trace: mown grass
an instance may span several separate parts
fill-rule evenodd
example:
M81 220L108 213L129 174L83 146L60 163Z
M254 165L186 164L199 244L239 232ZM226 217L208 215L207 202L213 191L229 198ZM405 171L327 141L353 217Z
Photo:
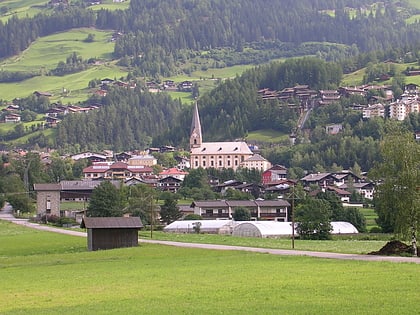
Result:
M378 217L374 209L370 208L359 208L360 211L364 216L366 220L366 227L368 231L372 228L374 227L378 227L377 223L376 222L377 217Z
M363 234L351 236L336 236L331 240L326 241L306 240L295 239L294 249L299 250L343 253L354 254L366 254L370 252L378 250L385 245L387 241L391 239L391 235L371 235ZM271 238L237 237L227 235L201 234L188 234L168 233L157 231L153 231L153 239L192 243L217 244L226 245L281 249L292 249L291 237ZM140 237L146 239L150 238L150 231L140 231Z
M288 141L289 137L289 136L277 131L269 129L265 130L261 130L249 132L249 133L246 138L247 141L250 142L254 141L268 143L276 143L281 142Z
M303 257L281 256L244 252L177 248L166 246L146 244L133 248L91 252L86 251L86 239L32 230L0 222L0 242L7 245L0 247L0 277L2 281L0 288L0 314L7 314L213 314L412 314L420 301L418 286L420 275L417 264L398 264L383 262L342 261Z
M81 72L58 77L46 75L35 77L21 82L11 83L0 83L0 98L4 100L11 100L16 97L25 97L36 91L47 91L53 94L52 101L61 101L64 103L77 103L75 102L86 100L90 92L87 87L90 80L108 77L118 79L127 75L127 70L116 66L111 60L111 56L114 48L114 43L109 42L112 32L85 28L72 30L68 32L54 34L39 39L34 43L24 52L18 56L1 61L0 68L5 71L38 71L45 74L50 70L54 69L60 61L64 62L74 51L85 60L92 58L97 58L103 60L103 63L93 66L86 70ZM91 33L95 35L95 41L92 43L87 43L83 40ZM62 93L64 87L70 93Z

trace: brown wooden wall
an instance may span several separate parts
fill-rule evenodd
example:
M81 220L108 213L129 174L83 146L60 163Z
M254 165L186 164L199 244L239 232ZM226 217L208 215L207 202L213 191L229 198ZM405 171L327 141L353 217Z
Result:
M121 229L114 228L110 229L102 228L100 229L88 229L88 249L91 250L109 249L127 247L131 247L138 246L138 229L121 228Z

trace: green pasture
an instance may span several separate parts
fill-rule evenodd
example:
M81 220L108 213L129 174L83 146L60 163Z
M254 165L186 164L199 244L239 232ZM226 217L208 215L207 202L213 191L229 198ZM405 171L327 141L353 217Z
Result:
M53 94L52 101L60 101L65 104L68 103L74 103L85 100L90 92L87 88L89 81L93 79L100 79L106 77L114 78L118 79L126 75L127 71L116 66L110 59L115 45L109 41L112 32L108 31L101 31L85 28L87 29L79 29L44 37L39 39L34 43L24 52L18 56L4 60L0 64L0 69L7 71L38 71L45 74L48 70L54 69L60 61L65 61L68 56L75 52L86 60L90 58L97 58L105 61L101 63L81 72L59 77L45 75L32 78L21 82L11 83L0 83L0 99L6 100L10 100L16 97L25 97L36 91L47 91ZM84 39L91 33L95 35L95 41L92 43L85 43ZM67 92L63 93L64 88Z
M86 251L86 239L33 230L0 221L0 276L2 280L0 314L225 314L374 314L412 314L419 303L418 286L420 275L417 265L405 263L342 261L304 257L282 256L236 251L222 251L180 248L159 245L143 244L135 248L90 252Z
M407 1L411 7L415 8L420 9L420 2L417 0L407 0Z
M104 31L88 28L82 28L54 34L40 38L31 44L29 48L19 55L7 59L0 62L1 70L10 71L42 71L54 69L60 61L66 62L67 57L76 52L85 60L91 58L95 58L103 60L111 60L114 47L114 43L109 41L113 31ZM94 42L90 43L83 42L90 33L94 35Z
M43 12L50 11L46 6L49 1L41 0L5 0L0 2L0 8L8 8L4 13L0 14L0 21L5 22L10 18L14 16L21 18L32 17L37 14Z
M264 143L276 143L281 142L288 141L289 135L284 135L286 134L273 130L257 130L259 131L255 131L249 132L249 133L246 138L246 139L249 143L254 141L259 143L263 142Z
M341 83L341 85L346 86L354 86L362 84L363 78L365 74L365 67L354 72L348 74L344 74ZM402 74L402 72L406 70L409 66L410 67L418 68L418 63L416 62L412 62L414 63L394 63L395 69L397 73L398 74ZM408 83L420 84L420 76L405 76L405 82ZM381 84L390 84L391 81L387 81L385 82L381 82Z
M13 83L0 83L0 99L6 100L10 100L16 97L27 97L35 91L49 92L53 94L50 101L60 101L65 104L70 103L74 103L82 100L86 100L90 92L88 89L88 81L95 79L99 79L107 77L119 79L127 74L127 72L111 63L108 63L93 67L81 72L60 77L54 76L47 76L35 77L21 82ZM63 89L67 89L67 93L63 93Z
M130 4L130 0L127 0L123 2L114 2L111 0L102 0L100 4L96 5L93 5L89 7L90 9L94 10L94 11L103 9L111 11L116 10L124 10L128 9Z
M417 22L415 21L420 21L420 14L416 14L418 15L414 15L405 20L408 24L411 24Z

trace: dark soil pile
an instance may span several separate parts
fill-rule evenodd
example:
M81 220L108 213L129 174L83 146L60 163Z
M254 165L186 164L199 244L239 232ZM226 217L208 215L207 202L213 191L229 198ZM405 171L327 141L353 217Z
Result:
M404 256L413 255L413 247L409 245L403 243L397 240L394 240L389 242L378 251L370 252L369 255L376 255L393 256L391 255L398 256Z

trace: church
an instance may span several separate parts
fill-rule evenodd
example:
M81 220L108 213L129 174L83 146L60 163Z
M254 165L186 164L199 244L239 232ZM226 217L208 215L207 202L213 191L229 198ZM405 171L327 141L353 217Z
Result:
M192 169L203 168L211 168L222 169L224 168L236 170L240 167L247 167L246 164L249 159L254 156L254 155L245 141L221 142L202 142L202 132L197 103L196 102L193 114L190 135L190 163ZM261 157L261 164L256 164L253 160L253 165L259 165L253 168L264 170L270 167L268 161Z

